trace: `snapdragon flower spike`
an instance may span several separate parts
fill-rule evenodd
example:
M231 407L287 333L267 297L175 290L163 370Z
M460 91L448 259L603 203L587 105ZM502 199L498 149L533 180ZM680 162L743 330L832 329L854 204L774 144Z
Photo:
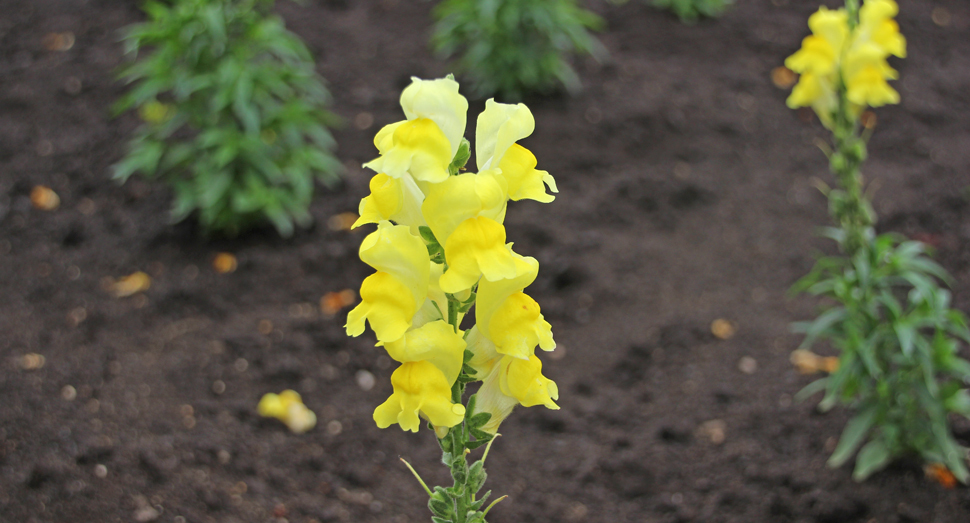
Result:
M419 237L412 234L409 227L384 221L379 223L377 230L366 237L360 246L360 259L379 271L364 280L360 290L361 303L349 312L346 327L348 335L357 336L363 333L365 318L381 342L390 342L399 339L410 327L415 314L423 304L428 294L430 267L425 244Z
M498 353L521 359L529 359L537 345L545 351L551 351L556 347L550 325L541 314L539 305L522 291L537 278L539 264L534 258L521 256L513 253L515 264L515 275L511 278L493 281L484 280L479 284L476 302L476 324L479 329L496 347Z
M902 58L906 56L905 38L899 33L898 24L892 19L899 10L894 0L867 0L859 10L859 23L851 29L846 9L829 10L823 6L809 18L809 26L813 34L805 38L800 49L785 61L786 67L802 75L787 101L789 107L812 107L827 127L832 127L832 117L838 106L837 92L840 81L844 83L847 97L855 114L859 114L865 106L877 107L899 102L899 95L886 81L898 78L898 73L888 65L887 58L892 55Z

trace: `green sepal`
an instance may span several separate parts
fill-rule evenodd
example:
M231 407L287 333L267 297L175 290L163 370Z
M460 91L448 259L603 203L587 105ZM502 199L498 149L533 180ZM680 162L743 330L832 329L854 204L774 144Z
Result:
M484 463L482 460L478 460L469 467L467 484L469 491L473 494L477 493L483 485L487 477L487 474L484 469Z
M442 500L431 498L428 503L428 507L435 516L446 518L452 514L454 508L452 504Z
M449 518L448 519L435 516L431 516L433 517L431 518L433 523L453 523L453 520Z
M470 149L470 144L468 140L464 138L462 138L460 145L451 163L448 168L450 175L457 175L464 167L469 159L471 154Z
M470 510L478 511L484 504L491 495L491 491L490 490L485 493L481 498L473 502L469 506Z
M468 418L468 423L471 428L477 429L485 425L489 421L492 416L489 412L481 412L476 414L475 414Z
M452 476L457 484L464 484L467 482L469 469L464 455L455 456L450 466Z
M469 430L472 436L476 438L476 440L486 442L494 437L493 435L474 427L470 427Z

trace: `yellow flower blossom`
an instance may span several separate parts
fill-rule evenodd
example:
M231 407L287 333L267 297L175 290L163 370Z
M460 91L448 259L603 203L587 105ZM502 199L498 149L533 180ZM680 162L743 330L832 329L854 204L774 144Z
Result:
M283 422L293 433L303 433L313 428L316 423L316 415L304 405L299 394L292 390L285 390L279 394L267 393L261 399L257 407L258 413L264 417L273 417Z
M392 132L379 133L375 143L380 139L379 150L387 144L389 134L390 145L380 157L365 164L364 167L380 173L382 172L393 178L400 178L409 172L416 180L437 183L449 178L448 167L452 160L451 145L441 130L431 119L421 118L393 125Z
M790 107L812 107L826 126L832 126L832 116L838 107L838 90L840 83L844 85L852 114L859 114L865 106L877 107L886 104L899 102L899 94L886 82L897 78L898 74L885 61L891 55L906 57L906 42L893 18L899 12L894 0L867 0L859 10L859 24L850 32L847 10L843 9L832 10L822 7L808 19L813 34L803 40L802 47L785 61L785 66L802 75L787 102Z
M378 224L378 229L366 237L360 246L360 259L379 271L364 280L360 293L362 302L348 314L346 328L349 335L356 336L363 332L365 319L369 321L379 340L383 342L394 341L401 337L411 325L412 319L427 297L430 273L430 266L424 241L410 232L409 227L384 221Z
M496 345L498 353L521 359L527 359L538 344L543 350L550 351L556 347L550 325L543 317L538 304L521 291L534 281L538 272L538 263L533 257L524 257L514 253L515 275L510 278L493 281L484 280L479 283L476 301L476 325L481 332Z
M464 352L466 344L460 333L455 332L454 327L442 320L437 320L411 330L398 340L384 344L389 356L396 361L403 363L419 361L426 361L431 363L440 370L447 381L451 384L457 379L462 367Z
M392 374L391 379L394 392L386 401L375 409L373 417L379 428L386 428L397 422L403 430L417 432L420 426L420 418L424 418L439 427L453 427L464 419L465 407L451 402L451 383L435 365L427 361L405 362Z
M440 288L447 293L456 293L469 289L482 277L489 281L493 281L515 277L515 262L510 247L505 244L506 235L504 226L484 216L480 216L463 221L448 238L444 245L444 250L448 268L439 280Z
M377 223L383 220L389 220L399 225L407 225L412 226L412 233L417 233L416 227L424 224L424 220L421 214L421 205L424 199L424 195L411 176L406 173L399 178L394 178L382 173L377 173L371 180L369 186L372 193L361 200L359 207L359 217L353 224L352 228L371 223Z
M554 410L560 409L554 400L558 399L558 388L554 381L550 380L541 374L541 361L534 355L530 355L527 360L499 354L493 344L477 330L477 325L468 334L467 341L475 356L469 363L477 371L476 376L484 381L477 393L475 413L486 412L492 415L489 420L481 429L494 434L501 423L511 412L516 405L528 407L542 405Z
M428 119L434 122L451 145L449 160L454 157L460 145L466 125L468 102L459 92L459 85L455 80L448 78L429 80L422 80L416 77L412 77L412 83L402 92L400 103L407 119L411 120L420 119Z
M558 192L554 179L548 172L535 169L537 163L534 155L516 142L532 134L535 124L533 115L524 104L500 104L489 98L486 102L486 108L478 117L476 131L476 161L479 170L499 168L503 177L507 180L509 198L515 201L523 199L532 199L545 203L553 201L555 197L546 193L544 183L554 192Z
M496 175L494 171L486 171L477 174L466 173L450 177L442 183L431 185L421 208L423 216L440 244L445 245L451 235L458 226L467 219L482 216L486 217L500 224L504 221L507 203L507 187L504 178Z

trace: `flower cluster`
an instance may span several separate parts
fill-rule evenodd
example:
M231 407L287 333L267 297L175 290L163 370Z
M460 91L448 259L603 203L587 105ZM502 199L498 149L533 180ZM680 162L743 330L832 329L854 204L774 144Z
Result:
M786 67L802 75L787 101L789 107L812 107L826 126L831 128L834 114L838 109L840 87L844 87L847 100L856 116L867 106L875 107L899 103L899 95L886 81L898 78L898 73L888 65L887 58L892 55L902 58L906 56L906 42L893 18L899 10L894 0L867 0L858 12L858 24L854 21L845 8L830 10L823 6L809 18L808 24L813 34L805 38L800 49L785 61Z
M381 429L396 423L404 430L417 431L424 417L442 434L466 418L460 395L454 393L455 383L482 380L474 411L491 414L483 430L493 434L515 405L556 407L557 384L541 375L541 361L533 354L537 345L548 352L555 348L550 325L544 318L537 303L523 292L537 277L538 261L513 252L503 224L508 200L530 199L550 203L557 191L553 176L537 168L536 156L516 142L532 134L536 122L526 105L501 104L489 99L477 120L475 153L478 173L461 172L472 151L464 136L468 103L451 77L434 80L414 79L400 97L406 120L385 126L374 138L380 157L364 165L378 173L370 180L370 194L360 201L360 219L353 225L377 224L377 230L364 238L359 251L361 260L377 270L363 281L360 291L361 303L349 313L345 330L351 337L363 334L366 320L389 356L402 364L392 374L393 395L375 410L374 419ZM474 304L476 325L464 331L459 326Z

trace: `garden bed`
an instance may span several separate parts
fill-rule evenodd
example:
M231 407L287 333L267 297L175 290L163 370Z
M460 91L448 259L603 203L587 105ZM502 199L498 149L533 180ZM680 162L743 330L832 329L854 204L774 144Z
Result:
M333 109L345 122L335 134L347 178L335 191L320 189L311 208L317 225L284 241L269 228L232 240L202 238L192 223L167 224L170 195L164 187L134 179L122 187L111 182L109 171L137 123L133 114L111 120L108 108L125 90L112 77L122 58L116 30L142 19L136 2L4 0L0 10L0 333L0 519L12 521L314 521L397 522L429 520L422 490L397 458L406 457L430 483L449 480L430 431L378 430L370 414L390 393L391 362L368 333L354 340L343 333L344 314L324 315L317 304L324 293L356 288L371 270L356 258L363 233L329 229L329 217L356 209L370 176L359 165L377 155L371 139L382 125L402 119L397 97L411 76L434 79L450 71L428 52L431 2L319 0L278 5L290 28L306 40L334 96ZM921 464L902 462L860 484L851 481L851 466L831 471L824 464L848 416L840 409L824 415L791 397L813 378L795 373L787 357L800 340L787 332L790 321L811 318L817 303L785 292L831 245L814 234L827 221L826 204L813 179L828 180L826 159L813 142L826 133L810 112L788 110L770 75L807 35L806 18L819 4L805 0L742 0L720 19L688 26L639 2L590 4L609 24L600 38L612 54L609 63L580 62L583 93L526 100L536 118L536 133L523 142L559 183L556 202L511 205L506 225L518 251L538 258L541 272L529 292L540 303L560 345L542 370L559 385L561 410L520 409L506 421L488 459L489 489L510 496L489 515L493 521L820 522L961 522L970 520L970 492L964 487L949 489L925 477ZM880 109L864 173L879 187L875 200L882 230L903 232L936 247L938 260L954 275L955 307L970 311L970 139L970 6L957 0L900 1L899 23L909 42L909 58L896 61L902 105ZM294 387L320 418L316 429L299 436L254 412L261 394ZM105 281L140 271L152 276L150 289L119 299L105 290ZM38 183L55 189L62 202L54 212L32 208L29 193ZM71 31L76 40L67 51L47 51L44 35ZM211 263L218 252L231 252L239 259L236 272L219 274ZM954 420L956 439L970 446L970 422ZM720 318L731 323L733 336L713 336L710 324ZM23 369L27 352L45 356L41 369Z

